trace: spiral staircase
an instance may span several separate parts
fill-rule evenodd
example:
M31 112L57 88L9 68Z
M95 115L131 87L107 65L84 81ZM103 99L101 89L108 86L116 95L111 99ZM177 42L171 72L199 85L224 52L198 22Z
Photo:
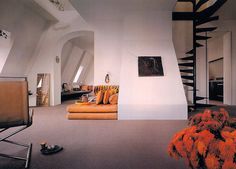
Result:
M206 41L212 37L207 37L207 32L211 32L215 31L218 27L211 27L207 26L207 23L209 23L213 21L217 21L220 17L218 16L213 15L225 4L227 0L215 0L215 2L211 5L209 7L207 3L211 0L178 0L177 2L191 3L193 7L191 12L173 12L172 15L173 21L191 21L193 24L193 49L190 49L192 50L186 52L186 56L179 59L179 68L181 73L181 77L185 86L188 86L188 90L190 87L193 94L193 99L192 103L188 104L189 109L195 109L201 107L206 107L211 106L213 105L199 103L199 101L205 100L208 99L207 97L198 95L197 84L197 66L196 61L198 56L197 55L197 48L200 48L205 46L200 42L205 41Z

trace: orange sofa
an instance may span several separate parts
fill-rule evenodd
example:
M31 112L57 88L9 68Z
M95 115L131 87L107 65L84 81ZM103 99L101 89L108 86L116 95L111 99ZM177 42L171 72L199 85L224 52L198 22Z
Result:
M67 119L72 120L117 120L118 105L116 104L105 104L107 105L102 104L88 103L83 104L79 103L78 104L74 104L67 106ZM101 90L116 89L118 94L119 87L117 86L96 86L95 88L94 86L94 91L95 95L97 94L99 90Z
M68 113L67 114L67 118L70 120L94 120L92 119L101 120L116 120L117 118L117 104L115 105L109 105L111 104L106 105L100 104L98 105L94 103L92 103L90 104L83 105L77 104L73 104L68 106L67 109Z

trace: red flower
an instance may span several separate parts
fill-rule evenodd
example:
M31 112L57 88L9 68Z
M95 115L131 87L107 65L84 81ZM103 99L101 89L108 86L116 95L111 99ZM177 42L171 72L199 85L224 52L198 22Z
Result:
M198 168L199 166L199 158L197 154L197 151L195 150L193 150L190 154L189 162L192 167L194 168Z
M192 134L186 134L183 138L184 146L185 146L187 151L190 152L192 151L194 143L193 139L191 135Z
M212 119L212 111L208 109L206 109L203 113L202 117L202 121L207 121Z
M231 161L233 161L235 152L235 145L233 141L233 140L228 138L224 143L224 141L220 141L219 144L220 155L221 159Z
M222 167L222 169L236 169L236 164L234 163L232 162L234 161L225 161Z
M202 121L202 114L200 113L195 115L191 117L190 117L189 121L189 125L191 126L196 125Z
M189 121L189 127L177 133L173 138L171 142L168 147L168 152L170 156L176 159L180 157L184 158L190 167L194 169L202 168L213 169L236 169L236 165L234 162L236 155L236 131L234 127L236 127L236 120L229 119L229 115L224 109L220 109L220 111L216 111L206 110L203 112L191 117Z
M210 120L206 121L203 121L198 124L198 129L201 130L206 130L211 129L209 130L215 131L219 130L222 126L223 125L219 122L214 120Z
M205 144L203 144L205 143L201 141L197 141L196 143L195 141L197 149L200 155L202 155L204 158L206 155L207 149L207 145Z
M209 144L212 140L213 142L214 137L215 137L211 132L207 130L204 130L198 133L198 140L203 142L206 146L207 148Z
M179 141L174 144L177 151L180 156L184 158L187 158L187 153L185 148L183 142Z
M172 143L168 145L168 152L169 156L170 156L175 159L177 159L175 160L179 159L180 156L176 150L176 149L173 143Z
M219 144L220 140L217 140L215 139L209 144L208 153L216 155L218 158L220 155Z
M225 126L222 130L222 131L226 131L231 132L235 131L235 129L231 127L227 126Z
M220 169L220 165L219 160L216 156L212 154L208 154L205 160L206 165L208 169Z
M214 120L215 119L219 121L224 124L224 123L228 121L229 117L229 116L228 112L224 109L223 108L219 110L221 111L217 112L218 111L213 112L214 116Z

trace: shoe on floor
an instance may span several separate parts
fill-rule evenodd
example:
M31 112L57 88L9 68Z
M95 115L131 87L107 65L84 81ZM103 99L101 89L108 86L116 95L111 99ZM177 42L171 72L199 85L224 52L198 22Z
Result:
M41 143L41 150L40 150L43 155L49 155L57 153L63 150L63 147L56 145L50 145L50 146L45 143Z

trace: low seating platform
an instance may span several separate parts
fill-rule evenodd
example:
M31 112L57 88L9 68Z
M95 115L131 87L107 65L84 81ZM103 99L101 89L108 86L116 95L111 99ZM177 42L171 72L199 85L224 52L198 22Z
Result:
M97 105L96 103L90 103L86 104L73 104L68 106L67 109L67 118L70 120L117 120L117 112L118 108L117 104L113 105L109 104L105 105L101 104Z

